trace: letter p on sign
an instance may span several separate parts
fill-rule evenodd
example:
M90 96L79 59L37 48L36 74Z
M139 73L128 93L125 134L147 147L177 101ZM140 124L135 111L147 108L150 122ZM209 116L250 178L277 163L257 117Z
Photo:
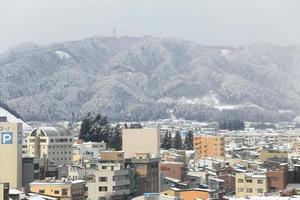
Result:
M1 144L12 144L13 138L13 136L11 132L2 132L1 135Z

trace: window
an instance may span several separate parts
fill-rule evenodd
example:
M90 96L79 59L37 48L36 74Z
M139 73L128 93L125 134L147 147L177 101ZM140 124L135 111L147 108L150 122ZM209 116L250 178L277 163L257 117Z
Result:
M240 183L243 183L243 179L238 179L239 184Z
M247 190L247 193L252 193L252 188L247 188L246 192Z
M39 190L40 195L41 194L44 194L46 192L43 190Z
M105 186L100 186L99 189L99 191L107 191L107 187Z
M262 188L258 188L257 191L258 193L262 194L263 193L263 189Z
M60 191L56 190L55 189L54 194L59 194L59 192Z
M107 182L107 177L99 177L99 182Z
M102 166L102 169L107 169L107 166Z
M258 179L257 182L259 184L263 184L263 180L262 179Z
M248 183L252 183L252 179L249 179L245 181Z
M244 191L243 188L238 188L238 192L243 192Z
M68 191L67 189L62 189L62 195L67 195Z

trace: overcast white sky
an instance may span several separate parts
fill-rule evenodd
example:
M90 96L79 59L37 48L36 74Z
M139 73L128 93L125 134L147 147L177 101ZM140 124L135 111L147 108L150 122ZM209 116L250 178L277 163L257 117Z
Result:
M32 42L40 44L46 44L68 40L74 40L96 35L112 36L113 27L117 29L117 36L136 36L147 35L171 37L184 39L207 45L232 45L236 46L246 44L262 42L267 42L282 45L300 44L300 0L0 0L0 53L23 42Z

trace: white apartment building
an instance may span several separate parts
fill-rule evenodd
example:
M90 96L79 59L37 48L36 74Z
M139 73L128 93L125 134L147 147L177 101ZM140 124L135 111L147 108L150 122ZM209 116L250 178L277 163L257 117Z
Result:
M73 155L77 155L84 158L89 159L95 159L99 158L99 153L106 150L106 144L103 140L102 142L87 142L79 144L73 144Z
M57 163L66 164L72 163L72 152L73 138L68 130L61 127L49 127L43 126L45 127L39 127L34 129L27 138L27 151L29 156L34 157L38 157L50 160Z
M130 193L130 187L129 170L125 169L124 168L122 163L116 163L110 162L108 163L99 163L93 173L94 175L93 181L87 183L88 191L88 199L93 200L124 200Z

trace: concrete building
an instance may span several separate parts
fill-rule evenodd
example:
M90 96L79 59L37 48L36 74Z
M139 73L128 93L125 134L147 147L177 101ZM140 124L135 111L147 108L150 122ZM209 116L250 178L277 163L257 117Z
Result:
M159 127L155 128L127 128L123 129L122 134L122 149L125 153L125 158L128 158L133 157L138 153L150 153L152 158L153 157L159 157L160 155L160 131Z
M129 170L125 169L123 163L111 162L105 163L99 163L93 173L93 181L87 183L88 191L88 199L95 200L123 200L127 198L130 194L130 187Z
M160 158L150 158L149 156L145 155L140 155L135 158L125 159L125 164L126 168L128 167L132 169L134 169L136 175L135 176L134 184L135 190L136 191L134 195L137 196L142 195L145 193L154 192L158 192L160 189L160 170L159 166Z
M106 150L106 143L104 142L84 142L86 143L82 143L76 144L78 143L73 144L73 156L77 155L81 158L90 159L95 159L99 158L99 153Z
M244 197L257 196L264 195L266 192L267 194L267 178L266 174L245 173L236 173L236 192L235 192L237 197Z
M288 164L281 164L280 168L269 170L267 172L268 188L268 192L277 192L285 189L288 183Z
M0 117L0 174L0 183L9 183L11 188L22 188L22 123L14 123L8 122L6 117Z
M61 200L84 200L85 198L84 194L85 192L85 182L82 180L71 181L66 179L57 180L53 179L47 179L42 181L38 181L30 183L30 191L33 193L57 198Z
M9 200L9 190L10 186L9 188L9 183L0 183L0 200Z
M44 127L35 128L30 134L27 138L27 143L28 147L27 150L29 156L34 157L38 157L52 161L57 163L68 164L72 163L72 152L73 138L69 131L61 127L50 127L42 126Z
M221 199L217 197L216 198L214 191L209 189L205 189L197 188L185 189L171 188L160 192L163 194L169 196L177 197L184 200L194 200L199 199L203 200L214 199Z
M223 157L225 154L225 149L224 138L223 136L205 135L194 136L194 143L195 157L199 159L199 158L210 157Z
M23 160L22 167L22 176L23 174L22 181L22 187L26 190L24 191L29 191L29 184L34 181L39 180L40 176L40 167L39 165L40 159L36 157L28 157L24 156L22 160Z
M161 173L162 173L164 177L169 177L175 179L181 180L181 182L184 178L186 173L186 164L181 162L173 162L167 161L163 161L160 163L160 167Z
M287 161L288 159L288 152L284 151L269 150L265 149L265 150L260 151L260 153L259 157L260 161L266 163L269 159L276 158L278 160L282 160Z

